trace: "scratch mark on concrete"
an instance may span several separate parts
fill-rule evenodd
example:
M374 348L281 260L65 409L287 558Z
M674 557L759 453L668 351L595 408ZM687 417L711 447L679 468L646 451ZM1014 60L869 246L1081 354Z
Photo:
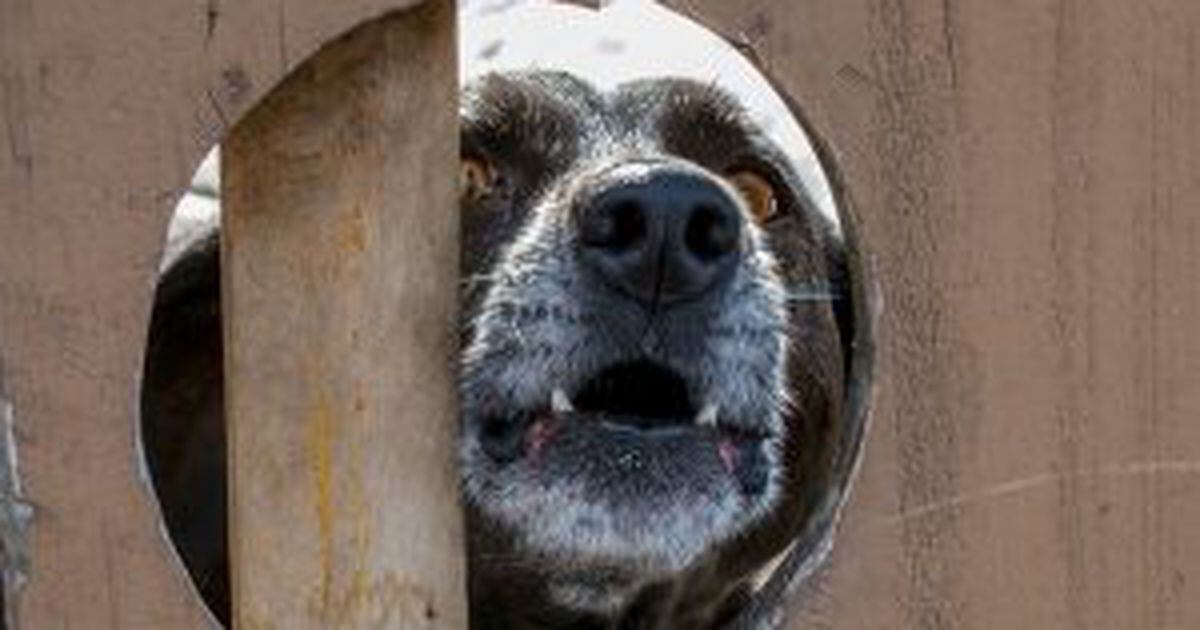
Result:
M958 19L957 10L954 4L954 0L942 0L942 34L944 50L949 71L950 87L957 91L959 80L959 57L957 36L958 32Z
M885 95L887 91L880 81L861 68L855 65L847 63L842 65L837 71L836 76L845 83L852 86L861 86L866 87L876 92L880 95Z
M229 129L230 125L228 118L222 108L216 96L211 89L207 89L205 93L210 106L216 114L221 123L222 130L222 134Z
M0 78L0 110L2 110L9 155L25 174L26 179L31 178L34 167L33 155L28 122L28 111L25 90L25 83L21 77L17 75L18 69L4 68Z
M288 70L289 64L288 48L286 34L286 8L284 0L280 0L277 4L277 36L282 73L286 74Z
M219 0L208 0L205 7L205 43L206 47L210 43L214 36L220 16Z
M109 628L116 628L122 627L118 617L119 610L117 590L121 582L115 568L113 553L115 542L112 538L106 523L102 523L101 527L103 547L103 562L105 574L105 590L106 602L109 613Z
M0 116L3 126L0 130L0 143L6 144L6 150L14 165L23 173L27 185L32 178L35 163L29 125L31 114L28 89L28 80L35 76L35 65L32 61L33 0L13 0L8 2L0 2Z
M957 494L951 497L906 509L893 514L876 518L871 524L888 526L943 511L996 500L1020 494L1028 490L1057 483L1064 479L1081 479L1114 478L1165 475L1200 475L1200 461L1155 461L1129 464L1105 468L1064 473L1045 473L990 485L977 491Z

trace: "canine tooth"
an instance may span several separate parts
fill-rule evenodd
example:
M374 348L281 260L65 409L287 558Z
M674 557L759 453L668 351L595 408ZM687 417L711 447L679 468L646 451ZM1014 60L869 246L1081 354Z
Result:
M707 403L697 415L695 421L698 425L707 426L711 426L716 424L719 408L716 403Z
M556 388L552 390L551 399L551 406L553 411L557 414L564 414L574 412L574 407L567 395L561 388Z

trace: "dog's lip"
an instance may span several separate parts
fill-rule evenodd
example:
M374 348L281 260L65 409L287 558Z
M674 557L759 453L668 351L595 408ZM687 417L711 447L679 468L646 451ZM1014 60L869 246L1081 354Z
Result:
M655 445L688 444L715 452L729 474L737 476L740 470L738 454L748 450L759 450L776 436L770 423L732 415L717 402L719 391L696 396L682 373L665 364L642 359L612 363L572 383L549 383L539 406L499 409L494 413L476 416L479 441L484 452L496 463L503 466L518 460L538 461L544 456L554 457L555 444L575 444L592 439L583 436L607 435L618 443L641 444L638 448L656 449ZM696 405L694 399L709 401Z
M517 463L535 475L543 475L557 467L543 465L551 460L580 462L579 458L606 460L608 466L623 469L634 477L640 475L640 467L628 468L624 461L636 461L641 457L659 461L682 448L691 453L687 458L692 462L701 476L720 471L744 497L760 496L768 486L770 477L767 447L774 437L770 432L719 420L713 424L679 423L661 423L661 419L653 419L644 427L640 418L618 418L607 414L559 410L546 407L537 412L517 414L515 422L507 423L506 439L485 443L481 446L494 463L502 467ZM595 449L597 435L606 435L599 450L580 450L580 444L591 443ZM596 464L572 463L584 470ZM621 483L610 477L605 483Z
M535 418L565 422L595 422L610 430L643 435L651 437L682 433L686 434L703 435L747 441L765 441L771 439L772 433L764 429L750 428L732 422L720 420L705 424L683 421L662 424L655 419L649 419L636 416L616 416L599 412L588 412L572 411L564 413L545 408Z
M750 426L731 417L719 414L717 405L708 405L692 418L678 418L666 423L634 416L619 417L601 412L573 412L563 419L573 419L579 421L598 421L607 425L619 427L626 430L646 433L665 432L685 432L711 434L746 440L767 440L773 438L775 433L766 427Z
M707 431L744 439L771 437L765 429L756 429L753 423L739 422L721 407L719 392L705 392L698 394L680 371L666 364L644 357L629 361L614 362L596 371L570 388L562 384L552 387L548 400L548 410L555 415L616 425L644 432Z
M536 458L555 440L558 433L584 427L651 443L679 436L688 436L711 445L718 449L739 448L757 448L774 441L778 435L767 427L752 426L725 416L717 416L713 422L703 424L683 419L665 422L660 417L652 419L562 408L555 409L554 402L545 406L529 410L515 410L502 414L492 414L484 416L481 423L481 444L484 452L495 462L502 465L529 458Z
M767 441L775 438L775 432L765 427L752 427L722 416L706 422L691 421L681 418L676 421L664 423L659 419L652 419L636 416L619 416L602 412L579 411L573 408L557 408L553 403L541 408L514 410L509 413L484 414L482 424L486 427L502 425L525 431L535 421L578 422L593 422L616 431L636 433L650 436L676 433L707 434L745 441Z
M566 419L571 417L588 418L611 425L638 431L669 431L699 427L712 427L719 430L732 428L720 423L719 406L715 403L708 403L690 419L684 416L664 417L649 417L636 414L613 414L602 411L581 411L576 409L574 404L563 388L554 388L550 397L549 408L540 410L543 415L548 414L558 418Z

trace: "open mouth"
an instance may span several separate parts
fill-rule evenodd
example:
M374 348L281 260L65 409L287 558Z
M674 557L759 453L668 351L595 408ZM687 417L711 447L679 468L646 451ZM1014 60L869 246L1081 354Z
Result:
M573 392L554 387L545 408L489 419L483 423L482 447L492 460L503 465L522 458L534 463L553 456L555 445L571 445L565 449L575 454L586 451L594 458L619 458L632 452L644 459L684 459L700 465L705 461L735 480L744 494L759 494L767 484L767 466L764 449L770 433L746 428L743 423L727 422L717 404L695 400L684 377L667 366L648 360L636 360L609 365L582 382ZM579 448L584 441L605 448Z
M674 371L654 362L642 360L613 365L601 371L585 382L573 399L561 390L556 390L552 397L552 406L559 412L572 412L596 417L601 421L649 431L696 425L700 426L711 425L715 420L717 408L712 404L699 409L689 397L686 381Z

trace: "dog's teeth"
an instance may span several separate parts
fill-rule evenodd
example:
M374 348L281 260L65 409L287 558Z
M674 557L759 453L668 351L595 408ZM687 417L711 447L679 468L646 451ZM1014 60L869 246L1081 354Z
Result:
M552 391L551 398L551 406L554 413L559 414L566 414L574 412L574 407L567 395L561 388L556 388Z
M698 425L705 426L712 426L716 424L719 408L716 403L707 403L697 415L695 421Z

